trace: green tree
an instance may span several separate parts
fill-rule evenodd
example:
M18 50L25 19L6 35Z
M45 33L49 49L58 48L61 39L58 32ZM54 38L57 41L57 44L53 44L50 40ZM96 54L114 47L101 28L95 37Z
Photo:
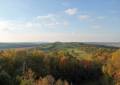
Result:
M10 75L4 71L0 72L0 84L3 85L12 85L12 81Z

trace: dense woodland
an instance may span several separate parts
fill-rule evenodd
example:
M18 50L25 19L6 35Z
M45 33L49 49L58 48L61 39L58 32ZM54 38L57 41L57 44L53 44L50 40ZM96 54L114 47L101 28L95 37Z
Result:
M1 50L0 53L0 85L120 85L120 49L116 47L111 47L100 45L95 45L80 43L63 43L57 42L55 43L49 43L41 44L40 46L29 48L21 48Z

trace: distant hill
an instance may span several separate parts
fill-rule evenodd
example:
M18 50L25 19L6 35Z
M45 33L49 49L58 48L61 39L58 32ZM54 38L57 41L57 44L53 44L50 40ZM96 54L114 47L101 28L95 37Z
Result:
M59 50L68 49L79 48L83 49L81 48L85 49L89 49L90 50L91 49L92 51L92 48L97 48L95 49L100 48L118 48L120 47L116 47L111 45L100 44L98 43L94 43L80 42L56 42L54 43L44 43L37 47L37 49L43 50L46 51L51 51L55 50L53 51Z
M31 47L35 47L40 45L40 43L0 43L0 50L12 48L24 48Z
M34 49L34 47L42 50L50 50L48 51L52 50L56 50L68 48L78 48L86 46L87 48L87 46L90 47L98 47L113 48L117 48L115 47L119 48L120 47L120 43L106 43L102 42L104 43L100 42L102 43L94 42L62 42L48 43L44 42L46 43L43 42L41 43L0 43L0 50L12 48L29 48L33 47Z
M93 44L96 45L94 44L99 45L109 46L116 47L120 47L120 42L90 42L86 44Z

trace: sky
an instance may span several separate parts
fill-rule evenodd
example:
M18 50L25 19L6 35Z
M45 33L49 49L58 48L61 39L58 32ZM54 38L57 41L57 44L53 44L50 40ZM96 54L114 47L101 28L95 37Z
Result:
M50 42L54 42L58 41L65 42L120 42L120 0L0 0L0 42Z

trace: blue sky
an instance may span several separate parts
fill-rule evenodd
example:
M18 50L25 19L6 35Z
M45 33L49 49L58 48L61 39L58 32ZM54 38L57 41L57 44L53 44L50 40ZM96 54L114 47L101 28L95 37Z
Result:
M120 42L120 0L0 0L0 42L34 42L43 41L56 42L54 41L73 42Z

